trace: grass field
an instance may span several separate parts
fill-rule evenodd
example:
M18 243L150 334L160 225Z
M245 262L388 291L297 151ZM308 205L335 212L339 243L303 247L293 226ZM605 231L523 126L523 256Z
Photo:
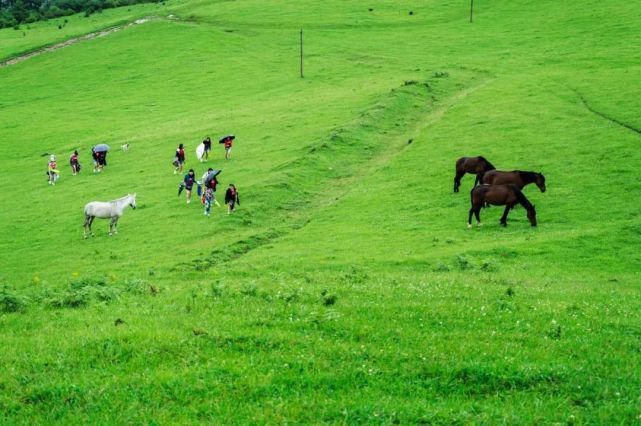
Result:
M611 0L576 3L551 1L481 2L471 25L465 3L430 1L182 1L109 10L89 18L71 17L61 30L56 20L0 31L0 60L87 33L151 16L150 21L0 68L0 333L0 424L239 423L514 423L629 424L641 421L641 335L639 277L641 230L639 205L641 33L634 4ZM536 205L539 227L531 228L521 207L510 213L508 228L499 227L500 207L483 210L483 228L466 229L473 177L465 177L459 194L452 193L455 160L463 155L484 155L502 170L534 170L546 174L548 192L529 186L523 192ZM180 178L172 173L173 152L179 143L187 145L188 163L199 177L208 166L222 169L220 189L233 182L240 190L240 210L228 217L223 207L204 218L200 205L175 196ZM108 237L106 221L94 221L95 238L82 240L83 205L92 200L111 200L136 191L138 208L124 212L117 236ZM206 134L216 137L230 132L238 136L231 161L217 144L209 163L197 163L193 150ZM91 174L90 146L105 141L113 147L104 173ZM57 186L46 185L46 154L56 153L63 173ZM66 160L78 148L84 172L73 177ZM304 28L305 78L299 78L299 29ZM132 146L127 154L116 149L125 142Z

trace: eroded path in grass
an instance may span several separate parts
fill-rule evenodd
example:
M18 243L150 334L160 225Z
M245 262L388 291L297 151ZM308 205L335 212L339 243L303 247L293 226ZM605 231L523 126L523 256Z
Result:
M123 25L115 26L98 31L93 32L80 36L71 38L62 42L40 48L24 54L22 54L0 62L0 67L4 67L16 64L37 56L64 48L80 42L106 36L130 27L143 24L157 18L150 16L148 16Z
M451 72L436 72L424 81L406 81L401 87L393 89L367 110L362 112L350 122L332 130L329 135L303 148L303 152L295 160L273 167L278 176L273 184L261 191L265 198L286 198L286 202L279 210L270 227L224 247L217 248L208 256L177 265L177 270L203 270L233 260L302 228L312 221L319 211L330 208L341 201L361 181L378 172L413 144L412 137L441 119L451 107L491 81L491 77L483 72L458 69Z

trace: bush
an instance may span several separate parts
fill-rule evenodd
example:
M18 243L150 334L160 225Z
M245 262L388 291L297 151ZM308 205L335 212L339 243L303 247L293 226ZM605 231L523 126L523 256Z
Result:
M4 313L8 313L21 312L25 310L27 305L27 299L19 295L13 293L12 291L5 287L0 287L0 312Z
M93 300L101 302L109 302L115 300L118 295L118 290L107 285L106 278L101 277L99 278L82 278L70 281L69 288L63 291L51 293L46 300L46 304L53 308L78 308L86 306Z
M474 267L472 263L468 260L466 256L462 255L457 255L456 259L458 267L461 270L466 270L473 269Z

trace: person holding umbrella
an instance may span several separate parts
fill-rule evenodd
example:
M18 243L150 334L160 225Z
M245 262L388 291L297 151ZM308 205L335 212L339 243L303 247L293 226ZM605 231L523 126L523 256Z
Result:
M219 144L224 144L225 152L225 158L227 159L231 159L231 152L233 141L236 137L233 135L228 135L223 137L219 140Z
M106 160L106 156L109 149L109 145L103 143L97 145L92 148L92 156L94 159L94 172L98 171L98 172L102 171L107 164Z
M215 193L218 182L216 176L221 173L221 170L214 170L209 168L207 173L203 178L204 195L203 196L203 203L205 207L204 215L210 216L211 205L214 204L220 207L220 205L215 198Z

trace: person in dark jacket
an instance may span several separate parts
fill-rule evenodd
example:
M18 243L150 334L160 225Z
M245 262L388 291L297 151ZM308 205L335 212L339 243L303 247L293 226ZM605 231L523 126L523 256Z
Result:
M98 151L97 153L93 147L92 149L92 151L93 167L94 165L93 170L94 173L102 171L99 163L99 156Z
M234 184L230 184L226 191L225 198L225 203L228 207L228 214L230 214L234 211L236 204L240 205L239 196L238 192Z
M187 203L188 205L191 201L191 197L192 189L194 185L198 185L196 178L195 173L193 169L190 169L186 175L184 176L183 183L186 193L186 197Z
M209 152L211 151L211 139L208 135L203 141L204 149L203 158L202 156L201 161L203 160L207 160L209 156Z

